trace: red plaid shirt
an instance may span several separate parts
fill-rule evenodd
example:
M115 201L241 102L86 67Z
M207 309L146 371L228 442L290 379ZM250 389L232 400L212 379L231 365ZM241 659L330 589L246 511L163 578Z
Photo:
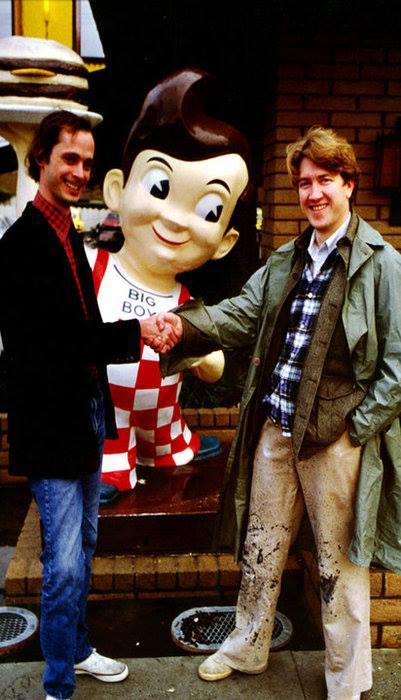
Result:
M68 232L73 224L70 211L66 212L59 209L43 197L38 191L32 203L44 216L51 227L56 233L63 247L66 254L76 282L81 302L86 318L88 318L88 313L80 281L78 275L76 262Z

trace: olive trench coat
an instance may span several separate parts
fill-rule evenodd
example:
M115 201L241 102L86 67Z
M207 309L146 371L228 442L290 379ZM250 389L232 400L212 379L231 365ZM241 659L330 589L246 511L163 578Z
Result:
M363 445L360 477L355 506L355 529L349 552L350 560L362 566L368 566L372 561L401 574L401 433L399 416L401 411L401 256L369 225L353 213L357 228L350 256L342 318L353 366L355 381L368 393L352 414L350 433L353 442ZM254 452L264 419L262 407L264 368L277 316L283 300L283 292L293 266L295 249L293 240L275 251L264 266L251 277L238 296L207 308L200 301L190 302L178 311L196 330L193 357L214 347L231 348L255 343L241 403L240 422L227 465L223 495L216 536L216 546L234 546L239 559L246 531ZM185 339L182 348L187 358L183 361L179 347L161 362L164 373L169 373L178 366L182 368L190 364L191 342L186 348Z

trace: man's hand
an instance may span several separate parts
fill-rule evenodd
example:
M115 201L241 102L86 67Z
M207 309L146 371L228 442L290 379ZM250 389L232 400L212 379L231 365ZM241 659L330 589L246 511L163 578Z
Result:
M181 340L183 333L183 328L181 318L175 314L169 312L165 312L140 321L141 331L141 336L144 342L156 352L163 354L170 350Z

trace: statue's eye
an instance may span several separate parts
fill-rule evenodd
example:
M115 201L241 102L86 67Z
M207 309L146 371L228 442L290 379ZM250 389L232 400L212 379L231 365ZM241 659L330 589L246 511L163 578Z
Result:
M159 168L153 168L145 174L142 180L142 183L146 191L150 193L154 197L160 199L166 199L170 189L169 178L166 172Z
M195 208L195 213L202 218L207 221L211 222L215 222L219 221L223 208L223 201L221 197L216 194L212 193L206 195L200 199Z

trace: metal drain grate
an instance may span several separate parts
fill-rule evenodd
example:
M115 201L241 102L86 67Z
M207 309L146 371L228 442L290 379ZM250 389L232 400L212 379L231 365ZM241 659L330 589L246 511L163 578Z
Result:
M6 607L0 607L0 654L6 653L27 642L36 632L38 625L38 621L35 615L31 612L22 608Z
M183 612L174 619L171 628L172 639L178 646L190 652L211 653L217 650L235 626L235 614L236 608L232 606L217 606L211 607L194 608ZM281 613L276 612L275 620L271 644L271 650L280 649L288 643L292 635L293 629L291 621Z

